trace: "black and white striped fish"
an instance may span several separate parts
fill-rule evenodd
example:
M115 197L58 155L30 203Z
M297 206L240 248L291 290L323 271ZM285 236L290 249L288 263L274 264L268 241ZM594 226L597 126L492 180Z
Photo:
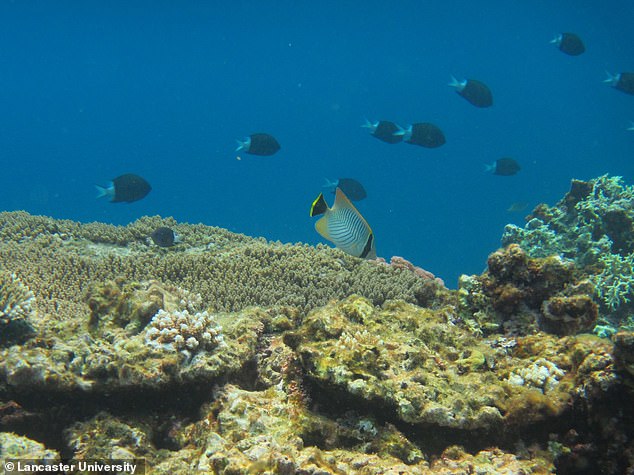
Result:
M330 209L321 193L313 203L310 212L311 217L324 214L315 224L315 228L320 235L334 244L343 251L356 257L371 259L376 258L376 252L374 235L369 225L352 203L341 190L337 187L335 201Z

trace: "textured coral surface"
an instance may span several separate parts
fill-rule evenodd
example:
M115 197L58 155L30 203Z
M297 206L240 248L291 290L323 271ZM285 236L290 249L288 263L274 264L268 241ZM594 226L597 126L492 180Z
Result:
M17 213L0 213L0 252L6 320L28 322L29 333L0 345L0 451L45 459L146 459L147 473L286 474L562 474L629 473L634 469L633 443L634 339L626 328L609 339L582 333L591 327L603 307L590 276L605 272L597 257L592 275L581 262L560 255L534 257L516 244L491 254L485 274L461 277L459 290L447 290L439 279L403 259L363 261L325 247L272 243L200 225L188 225L157 217L144 218L126 227L75 223ZM159 248L146 239L153 229L167 224L184 239L172 248ZM580 187L570 199L579 203L592 187Z

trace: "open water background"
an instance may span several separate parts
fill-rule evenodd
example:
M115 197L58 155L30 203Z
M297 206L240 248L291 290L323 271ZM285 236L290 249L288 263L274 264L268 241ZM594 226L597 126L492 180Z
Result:
M628 183L634 182L634 132L625 130L634 118L634 98L601 83L606 72L634 71L634 2L623 0L512 1L329 1L278 0L221 2L0 1L0 162L2 169L1 210L25 210L58 218L126 224L144 215L174 216L178 221L199 222L284 242L322 242L307 211L326 178L351 177L361 180L370 195L357 206L373 228L380 256L400 255L444 278L453 287L460 273L479 273L485 268L487 255L497 248L505 223L519 223L537 202L555 203L567 191L571 178L587 179L606 173L623 176ZM387 145L359 127L366 118L400 123L433 122L443 129L448 143L434 151L406 144ZM144 200L127 205L96 200L94 187L124 173L140 173L154 188ZM451 75L482 80L493 90L494 106L488 109L476 109L447 86ZM235 140L255 132L271 132L283 147L273 158L235 154ZM560 31L576 32L585 42L587 52L578 57L566 56L548 42ZM506 178L485 173L483 165L507 155L523 165L519 175ZM528 210L515 214L505 211L513 202L528 202Z

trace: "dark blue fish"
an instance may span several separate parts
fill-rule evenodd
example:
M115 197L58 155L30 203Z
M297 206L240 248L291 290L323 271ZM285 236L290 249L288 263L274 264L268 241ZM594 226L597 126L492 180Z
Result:
M129 203L143 199L152 189L149 183L143 178L134 174L124 174L112 180L111 184L107 187L95 185L98 191L98 198L105 196L109 198L110 202L125 202Z
M517 174L521 168L519 164L515 160L511 158L502 158L497 160L492 165L486 165L486 170L496 175L505 176L511 176Z
M396 132L395 135L401 135L406 143L417 145L428 148L434 148L439 147L446 142L445 137L441 129L432 123L417 123L409 125L406 129L399 127L399 131Z
M281 149L279 142L271 135L266 133L256 133L246 137L243 141L237 140L238 144L236 151L244 151L250 154L262 156L271 156Z
M482 108L490 107L493 103L492 93L486 84L478 80L472 79L466 79L459 82L453 75L449 84L450 87L454 87L457 93L473 105Z
M634 95L634 72L622 72L612 76L608 71L608 78L604 82L625 93Z
M566 54L573 56L577 56L583 54L585 51L585 46L582 40L576 34L567 32L557 35L552 41L551 39L551 44L555 44L560 50Z
M326 183L323 188L335 193L337 188L341 189L348 198L352 201L359 201L365 199L367 196L366 190L360 182L351 178L339 178L338 180L332 181L326 179Z
M384 142L392 144L398 143L402 141L402 136L394 135L399 129L399 128L394 122L382 120L381 121L371 122L366 119L366 123L362 127L370 129L371 135Z
M153 231L150 236L152 240L157 246L162 247L170 247L176 244L181 242L180 236L176 233L169 227L160 227Z

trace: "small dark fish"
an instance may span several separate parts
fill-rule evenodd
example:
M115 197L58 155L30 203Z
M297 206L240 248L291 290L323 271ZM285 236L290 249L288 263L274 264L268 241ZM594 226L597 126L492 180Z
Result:
M492 165L486 165L486 170L491 172L496 175L505 176L511 176L517 174L521 167L514 159L510 158L502 158L497 160Z
M112 180L111 184L107 187L96 185L98 192L97 198L105 196L109 197L110 202L125 202L129 203L140 200L146 196L152 189L149 183L143 178L134 174L124 174Z
M327 179L326 180L326 184L322 187L334 193L335 193L337 188L341 189L348 198L352 201L359 201L365 199L367 195L366 191L360 182L351 178L340 178L333 182Z
M572 56L576 56L580 55L585 52L585 47L583 42L580 37L573 33L566 32L558 35L552 40L551 39L551 44L557 45L559 49L564 53Z
M237 140L238 144L236 151L244 151L250 154L262 156L271 156L281 149L279 142L271 135L266 133L255 133L245 138L243 141Z
M609 84L616 89L626 93L634 95L634 72L623 72L615 75L608 73L608 78L603 82Z
M402 136L393 134L399 130L399 127L394 122L381 120L382 121L370 122L366 119L366 124L362 125L362 127L370 129L371 135L384 142L392 144L398 143L402 141Z
M457 93L473 105L482 108L490 107L493 103L492 93L488 87L483 82L473 79L467 79L459 81L454 77L452 75L450 84L448 85L455 88Z
M171 228L165 227L160 227L153 231L150 236L152 240L157 246L162 247L170 247L180 242L181 242L180 236L174 232Z
M417 145L428 148L434 148L439 147L446 142L445 137L441 129L432 123L416 123L409 126L405 129L400 128L394 135L401 135L406 143Z

